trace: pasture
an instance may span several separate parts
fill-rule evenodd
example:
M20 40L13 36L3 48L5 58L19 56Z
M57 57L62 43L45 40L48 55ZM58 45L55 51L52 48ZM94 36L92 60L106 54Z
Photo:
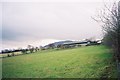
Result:
M109 49L104 46L89 46L85 47L81 47L72 49L56 50L51 50L39 51L35 53L22 55L18 56L3 58L2 68L2 74L3 78L99 78L104 77L115 78L116 76L116 71L114 62L112 60L112 55L109 50Z

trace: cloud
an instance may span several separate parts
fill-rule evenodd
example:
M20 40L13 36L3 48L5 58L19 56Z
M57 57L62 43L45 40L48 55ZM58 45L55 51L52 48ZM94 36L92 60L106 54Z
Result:
M12 28L8 28L4 27L2 29L2 40L5 41L13 41L11 40L15 41L13 40L18 40L20 36L24 36L24 34L23 33L19 33L19 31L12 30Z
M91 18L95 13L96 9L100 8L101 7L101 3L95 2L76 3L45 3L37 2L39 3L33 2L5 2L3 3L2 4L2 15L3 13L2 20L3 25L2 34L3 42L8 41L14 42L27 41L49 39L56 39L60 40L67 39L74 39L78 40L95 36L95 37L99 37L101 33L101 27L93 20Z

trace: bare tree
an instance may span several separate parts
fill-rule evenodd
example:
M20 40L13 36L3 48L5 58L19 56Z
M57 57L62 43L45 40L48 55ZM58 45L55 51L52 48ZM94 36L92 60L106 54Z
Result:
M102 22L102 26L104 33L104 43L108 46L112 48L114 52L114 57L116 61L117 65L117 68L119 73L118 74L119 79L120 77L120 2L115 2L111 5L113 6L107 6L105 3L104 7L105 5L105 8L101 10L99 15L96 20L96 18L93 18L94 20L98 22Z
M28 45L28 48L31 54L32 52L33 54L34 48L32 45Z

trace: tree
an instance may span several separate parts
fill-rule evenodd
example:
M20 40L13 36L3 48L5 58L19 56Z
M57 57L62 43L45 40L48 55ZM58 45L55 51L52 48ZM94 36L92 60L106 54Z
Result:
M31 54L32 52L33 54L34 48L32 45L28 45L28 48Z
M118 76L119 75L118 77L120 78L120 2L115 2L112 4L113 5L108 7L105 3L105 8L100 12L99 17L100 18L95 19L94 17L94 21L95 20L98 22L102 22L103 32L104 30L104 36L103 40L105 44L113 49L114 53L114 57L117 63L117 67L119 72Z
M102 26L104 34L104 43L110 47L112 47L114 49L116 57L116 58L120 63L120 52L119 54L120 50L120 2L114 2L112 6L110 7L108 7L105 3L105 8L104 9L100 11L99 18L98 16L96 20L94 17L94 21L95 20L98 22L102 22Z
M27 54L27 49L22 49L22 53L24 54Z

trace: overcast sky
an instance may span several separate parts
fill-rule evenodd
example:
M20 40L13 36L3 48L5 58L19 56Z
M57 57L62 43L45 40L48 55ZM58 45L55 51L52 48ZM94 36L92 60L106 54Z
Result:
M1 21L0 21L2 25L2 40L2 45L3 49L6 48L24 47L28 45L28 44L37 45L37 46L46 44L55 40L80 40L93 37L97 38L101 38L102 34L101 28L99 24L92 19L91 17L95 16L99 10L103 7L103 2L99 0L93 0L89 1L85 0L77 1L79 0L61 0L63 1L57 0L52 0L50 1L46 0L44 1L42 0L38 2L37 0L33 1L33 0L28 1L26 0L20 2L20 0L12 0L10 3L9 0L3 1L5 2L0 3L0 9L2 13L2 15L0 12Z

